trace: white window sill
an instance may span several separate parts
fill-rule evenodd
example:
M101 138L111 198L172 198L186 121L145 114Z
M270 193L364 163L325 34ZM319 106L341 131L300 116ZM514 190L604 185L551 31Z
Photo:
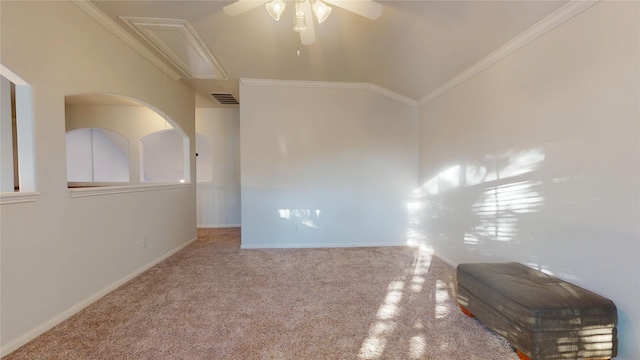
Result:
M190 187L192 184L182 183L158 183L154 184L136 184L112 186L96 186L92 187L70 188L69 190L70 196L73 198L80 197L95 196L117 194L137 192L151 191L184 188Z
M39 194L38 192L14 192L12 193L8 192L6 193L0 193L0 205L23 203L35 202Z

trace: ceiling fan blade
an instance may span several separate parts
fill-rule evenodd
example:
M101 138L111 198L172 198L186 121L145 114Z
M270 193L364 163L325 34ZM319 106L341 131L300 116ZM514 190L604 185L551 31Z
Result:
M325 2L342 8L367 18L374 20L378 18L382 13L383 9L382 5L371 0L324 0Z
M239 0L222 8L224 13L231 16L236 16L259 6L266 4L269 0Z
M314 20L312 14L312 10L310 2L306 1L301 4L303 10L305 15L305 21L307 28L305 31L300 32L301 45L309 45L315 43L316 41L314 25Z

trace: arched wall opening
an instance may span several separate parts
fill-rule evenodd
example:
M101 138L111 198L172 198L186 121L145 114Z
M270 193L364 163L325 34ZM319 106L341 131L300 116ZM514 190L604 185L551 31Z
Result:
M96 161L113 161L116 157L108 155L108 149L120 148L128 157L128 172L126 183L135 184L150 182L190 183L189 137L172 119L155 107L137 99L122 95L101 93L74 95L65 97L65 123L67 132L80 129L95 129L92 134L94 142L98 137L105 142L112 142L108 145L99 148L93 147L93 167L102 168L121 167L115 164L96 164ZM100 181L94 176L92 181L74 182L73 178L68 179L69 187L122 185L122 182ZM122 141L112 141L116 137L102 136L111 133L119 134L126 140L128 148L124 151ZM67 153L67 161L76 161L73 159L89 156ZM71 174L77 165L69 162L67 174ZM122 173L119 173L118 179L123 180ZM85 134L85 143L88 138Z

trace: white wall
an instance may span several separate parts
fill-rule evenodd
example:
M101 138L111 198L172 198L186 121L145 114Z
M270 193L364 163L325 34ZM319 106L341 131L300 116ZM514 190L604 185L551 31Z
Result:
M240 87L242 101L240 107L242 227L242 244L243 248L402 245L407 242L407 203L409 194L417 185L417 109L366 89L350 88L337 84L320 84L250 81L242 80Z
M185 182L184 173L183 139L175 130L167 130L151 134L141 139L142 144L143 178L145 182Z
M594 6L450 91L420 108L420 173L423 211L419 212L429 244L435 248L435 253L454 264L468 262L517 261L535 266L612 299L619 308L619 359L640 359L640 240L639 221L640 217L639 72L639 2L605 2Z
M65 96L69 95L102 92L125 95L160 109L193 140L195 132L194 93L186 84L167 79L159 70L70 2L65 1L2 2L0 15L2 64L32 85L37 196L34 202L1 205L0 231L1 337L2 355L14 349L86 305L98 296L142 269L196 238L195 186L179 185L165 189L108 195L72 198L67 187L65 145ZM146 239L147 247L140 247L141 239ZM191 170L196 166L192 157Z
M240 135L239 108L196 108L196 151L199 155L197 159L197 221L198 227L206 228L219 227L235 227L240 226Z
M71 182L129 182L129 171L128 140L122 136L104 129L88 128L83 128L67 132L65 137L66 149L67 180Z

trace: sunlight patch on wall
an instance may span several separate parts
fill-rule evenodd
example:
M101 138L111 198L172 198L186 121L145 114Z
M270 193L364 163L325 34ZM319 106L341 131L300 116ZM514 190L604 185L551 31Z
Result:
M501 179L506 179L532 172L539 169L545 158L544 149L541 147L517 151L513 149L497 155L490 154L484 157L481 161L469 162L459 165L452 166L442 171L424 183L420 191L424 195L436 195L461 186L472 186Z
M424 211L425 207L425 203L418 198L418 195L415 194L412 196L415 200L407 203L408 224L407 233L407 245L412 246L416 246L420 245L424 243L424 237L420 229L422 215Z
M495 170L490 169L485 165L480 165L472 163L465 166L465 172L464 176L466 183L466 185L471 186L483 183L484 182L492 181L497 179L497 174ZM487 157L489 163L493 163L494 161L491 157Z
M499 171L499 178L510 178L537 170L545 159L545 156L543 148L535 148L521 151L509 151L503 154L502 158L507 160L507 164Z
M537 212L544 203L542 188L542 181L533 180L527 175L540 169L545 159L545 152L543 146L521 150L511 150L500 153L487 155L478 160L466 162L446 168L425 182L422 187L413 192L411 201L407 205L409 215L408 242L424 241L429 233L440 238L454 230L447 228L449 220L453 217L465 216L465 220L469 223L462 240L465 245L480 245L489 241L507 242L515 240L519 236L521 219L529 214Z
M456 165L445 170L440 173L425 183L424 190L427 194L431 195L435 195L441 192L449 189L456 188L460 185L460 165Z
M477 225L473 226L469 232L465 234L464 242L471 245L480 243L484 240L507 241L513 240L517 237L519 220L522 214L536 212L543 202L543 196L535 189L541 186L541 181L524 181L526 182L513 183L491 187L485 190L471 208L477 219Z
M532 268L542 272L548 275L558 277L554 272L538 263L537 258L538 257L534 257L536 261L534 262L524 262L525 265ZM565 279L569 279L578 282L576 278L571 279L571 277L566 275L565 275L559 277L562 277Z
M314 210L306 209L279 209L278 213L281 218L288 220L295 220L299 221L303 225L312 228L318 229L320 228L317 224L318 219L320 218L321 210L319 209Z

